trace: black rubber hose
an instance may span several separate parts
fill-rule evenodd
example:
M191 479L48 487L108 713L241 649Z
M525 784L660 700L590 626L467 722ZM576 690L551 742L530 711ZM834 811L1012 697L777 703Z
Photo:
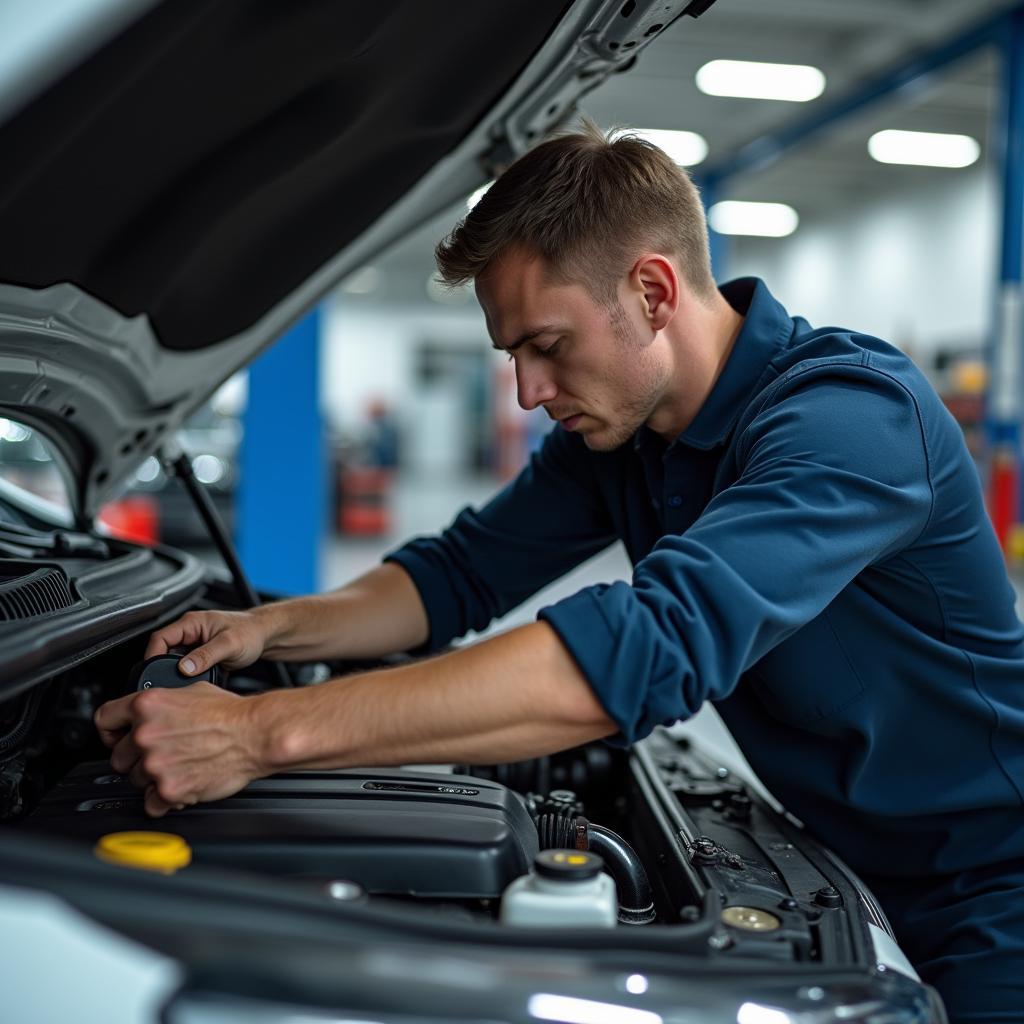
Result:
M653 900L653 894L645 868L636 853L625 840L612 830L591 823L581 816L574 817L563 815L545 814L536 819L540 849L573 849L588 850L601 856L610 874L616 883L619 921L624 924L648 924L655 920L656 915Z
M610 829L590 823L588 827L589 850L602 857L616 883L619 906L619 922L625 924L648 924L656 918L651 886L644 866L631 846L621 837Z
M588 849L587 829L588 823L585 818L553 813L546 813L538 817L536 822L540 849L575 849L584 850Z
M0 754L5 754L14 748L26 738L38 712L42 694L42 687L36 687L30 692L20 719L8 732L0 736Z

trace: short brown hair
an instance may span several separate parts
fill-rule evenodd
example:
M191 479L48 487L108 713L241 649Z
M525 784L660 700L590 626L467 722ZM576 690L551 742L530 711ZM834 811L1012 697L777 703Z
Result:
M435 256L442 281L450 285L464 284L480 276L499 254L519 245L543 258L557 279L582 282L596 298L613 305L617 303L617 284L633 259L648 248L675 258L695 295L706 301L716 292L711 272L705 214L698 193L687 173L658 148L630 133L605 133L586 120L580 130L556 135L522 156L503 173L447 238L436 247Z

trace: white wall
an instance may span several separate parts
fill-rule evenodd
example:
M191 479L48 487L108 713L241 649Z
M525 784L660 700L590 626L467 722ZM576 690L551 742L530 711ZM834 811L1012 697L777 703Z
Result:
M997 194L993 177L985 167L959 171L935 170L933 184L887 195L878 201L837 210L830 218L802 222L794 235L782 240L732 238L726 276L761 276L791 314L805 316L815 326L838 325L879 336L910 351L919 364L927 367L936 348L979 347L986 339L992 314L993 289L998 267Z
M491 350L483 318L475 303L454 309L434 304L385 306L340 295L326 305L321 356L321 404L332 424L349 434L358 434L365 421L369 402L382 399L392 409L402 429L406 464L413 471L444 474L457 472L464 462L465 425L459 421L466 406L452 390L450 382L440 381L434 389L418 386L415 377L416 355L419 344L427 340L448 347Z
M362 421L368 402L381 397L396 409L408 408L415 397L413 374L415 350L418 343L425 340L477 348L490 346L482 315L475 305L452 310L439 306L379 306L364 301L347 303L344 294L326 305L321 358L321 399L323 406L338 424L352 426Z

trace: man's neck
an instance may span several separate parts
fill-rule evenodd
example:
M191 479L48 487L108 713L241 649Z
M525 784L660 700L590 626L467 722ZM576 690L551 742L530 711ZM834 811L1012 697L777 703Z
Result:
M729 359L745 318L733 309L719 292L711 303L706 305L691 297L688 307L678 319L680 330L672 332L672 324L666 329L670 334L669 340L675 355L675 369L672 382L663 400L647 422L649 428L670 443L689 427L710 395Z

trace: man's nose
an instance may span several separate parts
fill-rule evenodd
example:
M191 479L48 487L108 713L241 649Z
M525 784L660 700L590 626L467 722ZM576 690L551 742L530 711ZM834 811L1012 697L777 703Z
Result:
M523 361L517 361L515 369L517 384L517 397L519 405L526 411L530 411L554 399L557 394L557 388L544 367L536 364L528 365Z

